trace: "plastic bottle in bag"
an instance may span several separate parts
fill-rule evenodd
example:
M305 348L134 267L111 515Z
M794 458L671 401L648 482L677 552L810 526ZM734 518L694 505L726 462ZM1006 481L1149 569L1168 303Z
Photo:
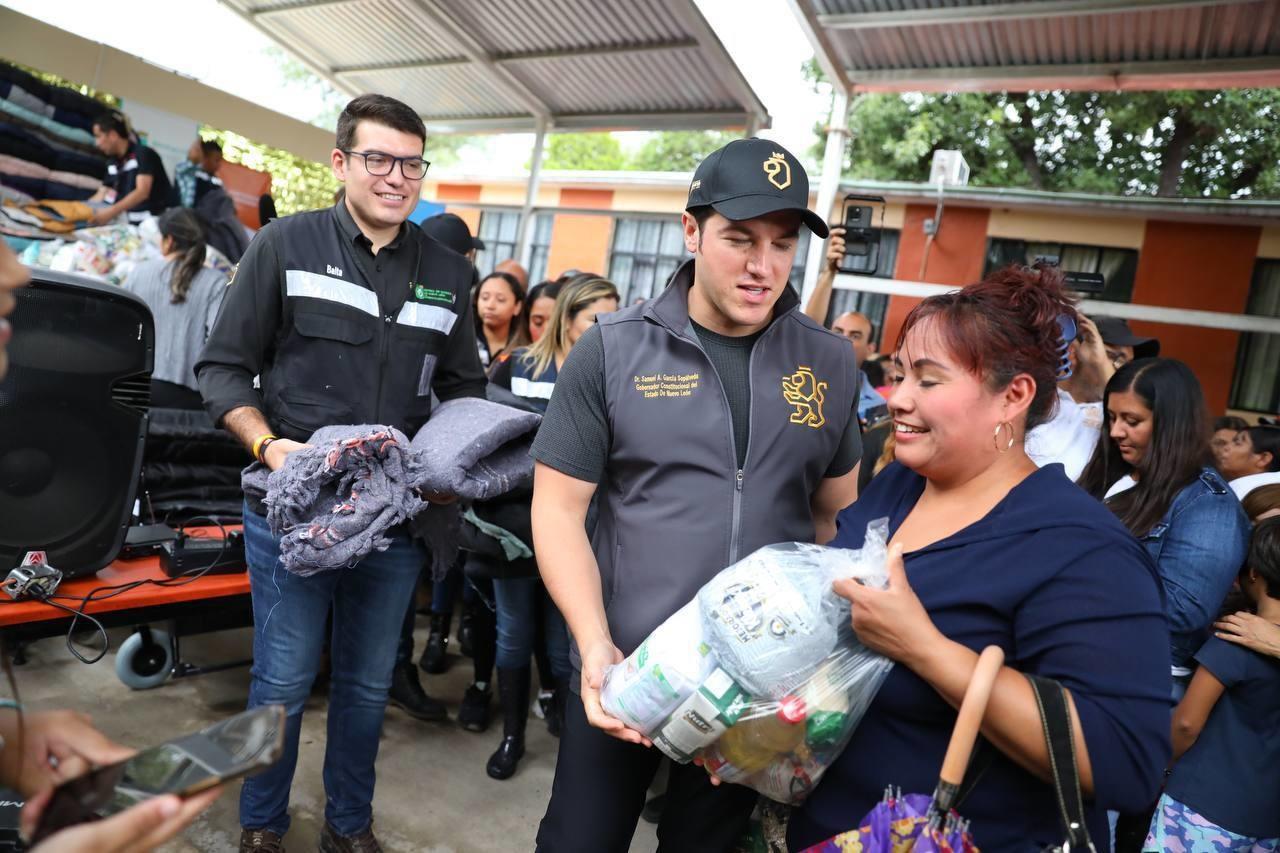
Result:
M744 718L730 728L707 751L708 762L713 769L728 764L741 774L753 774L791 752L803 743L806 733L807 708L803 700L795 695L781 700L775 712L748 719Z

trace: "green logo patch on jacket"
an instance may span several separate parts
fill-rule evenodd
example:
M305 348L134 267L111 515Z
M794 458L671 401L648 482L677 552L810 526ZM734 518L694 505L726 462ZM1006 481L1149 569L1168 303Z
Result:
M420 283L412 284L414 298L420 302L435 302L449 305L453 305L455 301L455 296L451 291L432 288Z

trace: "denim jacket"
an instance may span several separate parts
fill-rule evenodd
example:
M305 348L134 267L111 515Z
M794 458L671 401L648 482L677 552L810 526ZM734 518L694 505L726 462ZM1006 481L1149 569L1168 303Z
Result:
M1246 558L1250 529L1250 524L1237 498L1215 470L1205 467L1197 479L1181 490L1162 519L1140 540L1157 565L1164 589L1171 637L1172 666L1190 667L1194 655L1209 636L1211 625Z

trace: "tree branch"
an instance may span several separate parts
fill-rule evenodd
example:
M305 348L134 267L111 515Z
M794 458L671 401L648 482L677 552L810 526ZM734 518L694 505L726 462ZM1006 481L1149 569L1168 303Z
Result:
M1021 109L1014 109L1018 119L1018 126L1023 132L1008 133L1008 140L1013 150L1026 170L1033 188L1039 190L1045 189L1043 172L1035 150L1035 130L1031 123L1029 116Z
M1162 155L1157 195L1164 197L1176 197L1187 153L1199 130L1182 108L1178 108L1174 115L1174 129Z

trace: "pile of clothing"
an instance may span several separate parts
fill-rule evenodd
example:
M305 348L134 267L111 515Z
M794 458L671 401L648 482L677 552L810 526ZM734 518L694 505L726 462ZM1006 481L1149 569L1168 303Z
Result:
M37 200L80 201L89 198L100 187L106 171L106 160L93 145L92 122L106 106L72 89L48 84L29 73L8 63L0 62L0 197L25 204ZM0 221L0 233L5 229Z
M331 426L320 429L274 473L257 462L244 470L241 485L251 504L261 503L272 531L281 538L281 560L286 570L302 575L353 566L367 554L389 547L392 528L412 520L414 533L425 540L432 553L434 575L441 578L455 560L460 546L462 516L468 503L492 498L532 484L533 461L529 453L541 416L481 399L465 398L442 403L411 441L401 431L382 425ZM433 504L423 498L434 495L457 496L458 503Z
M31 240L16 248L24 264L93 276L117 284L123 283L138 264L144 261L161 258L159 233L156 219L152 218L135 225L119 221L108 225L76 230L70 234L50 240ZM205 265L230 279L235 265L211 244L207 249ZM12 210L25 214L25 210L0 204L0 219L4 219Z

